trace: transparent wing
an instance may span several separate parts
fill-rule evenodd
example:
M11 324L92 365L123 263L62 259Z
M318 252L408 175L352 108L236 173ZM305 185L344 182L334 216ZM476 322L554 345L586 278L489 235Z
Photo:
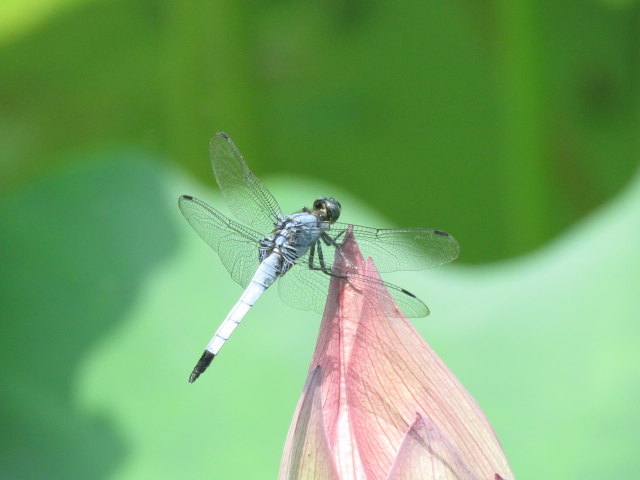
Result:
M279 280L279 293L282 300L292 307L316 312L322 314L325 308L331 276L322 270L308 268L311 254L307 253L285 274ZM378 293L385 289L389 292L406 317L413 318L426 317L429 313L428 308L418 297L399 287L380 280L359 274L357 270L349 268L339 271L334 266L332 274L346 277L351 285L362 292L364 301L370 298L378 298ZM390 317L398 317L401 313L389 306L384 312L379 312L373 309L366 310L382 314ZM315 263L314 268L317 268L318 262L312 259L311 263ZM332 270L330 263L328 269Z
M221 132L213 136L210 145L210 153L213 170L218 184L232 213L240 220L263 233L271 232L277 219L282 217L281 209L273 196L250 170L242 156L230 138L225 134Z
M394 229L379 229L361 226L353 225L353 234L364 258L372 257L379 272L385 272L429 269L450 262L458 256L460 250L458 242L450 235L439 230L418 228ZM349 225L336 222L330 225L326 232L337 243L341 242ZM335 248L324 248L326 260L329 265L333 264Z
M201 238L217 252L223 264L235 282L244 288L248 286L260 263L258 250L259 242L263 237L260 233L230 219L202 201L190 196L184 195L179 198L179 208L184 216Z

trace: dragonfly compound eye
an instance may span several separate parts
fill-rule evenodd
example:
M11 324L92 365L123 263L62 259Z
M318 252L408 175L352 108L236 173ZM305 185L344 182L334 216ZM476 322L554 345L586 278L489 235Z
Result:
M325 207L327 215L327 219L331 221L335 221L340 217L341 207L339 202L332 198L325 200Z

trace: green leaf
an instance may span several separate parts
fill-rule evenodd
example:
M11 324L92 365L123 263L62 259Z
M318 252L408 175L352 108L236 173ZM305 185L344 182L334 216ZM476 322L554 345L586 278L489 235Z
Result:
M275 289L266 292L201 379L192 385L186 381L204 346L241 293L212 251L191 229L176 207L179 194L192 194L221 208L222 198L143 155L120 151L63 171L7 198L0 207L1 305L4 322L0 340L3 376L0 478L116 478L120 479L229 478L276 478L287 430L306 376L320 320L319 315L295 310L281 302ZM606 475L630 478L640 467L634 440L640 425L636 403L640 392L637 312L640 308L637 237L640 226L640 184L637 179L625 192L558 240L521 259L482 267L451 265L420 273L386 275L385 279L409 289L430 305L431 317L414 322L431 345L474 396L493 425L517 478L596 479ZM392 226L346 191L307 179L262 178L286 212L297 210L320 194L336 196L343 206L342 221L375 226Z

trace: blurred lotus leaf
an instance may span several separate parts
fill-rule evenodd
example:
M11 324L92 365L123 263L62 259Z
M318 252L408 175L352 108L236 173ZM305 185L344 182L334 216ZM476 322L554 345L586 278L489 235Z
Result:
M70 168L9 197L0 207L2 270L0 297L3 315L2 356L2 478L176 478L180 477L255 478L275 477L289 421L300 392L317 333L319 316L290 309L271 290L258 302L202 383L189 385L186 379L203 346L241 293L211 251L191 230L176 207L177 195L190 192L221 207L222 199L141 154L112 152L88 164ZM640 466L634 447L640 419L637 413L640 326L637 321L639 272L640 183L636 180L622 195L548 246L522 259L484 267L454 265L416 274L390 277L426 300L433 315L414 323L475 397L494 426L517 478L597 478L607 474L630 478ZM265 180L285 210L295 210L307 202L308 192L330 193L342 200L345 222L390 226L346 191L301 179L274 178Z

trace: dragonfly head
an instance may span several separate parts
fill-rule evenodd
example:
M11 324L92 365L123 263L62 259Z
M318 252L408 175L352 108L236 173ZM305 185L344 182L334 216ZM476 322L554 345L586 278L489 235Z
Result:
M321 217L323 220L331 222L335 221L339 218L341 210L341 206L339 202L333 198L320 197L314 201L313 208L313 213Z

